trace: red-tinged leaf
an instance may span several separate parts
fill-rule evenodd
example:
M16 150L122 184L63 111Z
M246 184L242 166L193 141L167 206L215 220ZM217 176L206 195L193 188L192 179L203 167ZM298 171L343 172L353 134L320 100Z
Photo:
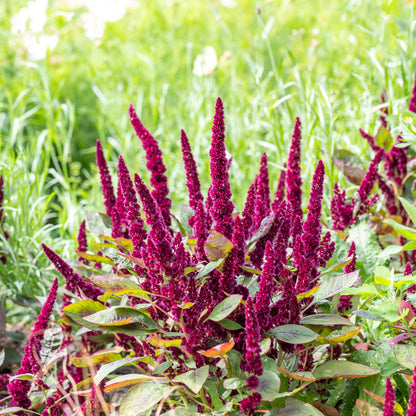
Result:
M357 378L368 377L379 373L380 371L358 363L345 361L332 360L334 361L328 361L319 366L313 371L313 375L318 379L325 379L341 377L346 378Z
M274 222L275 218L275 215L273 211L269 216L265 217L261 222L260 226L258 230L255 234L250 240L247 245L247 248L250 248L250 246L263 237L269 232Z
M85 278L97 286L113 293L122 290L141 290L140 286L129 278L111 275L98 275L94 276L90 276Z
M138 258L121 252L119 252L116 254L127 259L145 269L147 268L144 263L143 259Z
M308 315L301 318L300 324L305 325L333 326L341 325L346 326L351 326L352 322L348 319L336 314L317 314L313 315Z
M147 340L152 346L161 348L176 347L180 347L182 342L182 339L172 339L174 340L158 338L157 336L152 336L147 338Z
M149 376L142 374L126 374L124 375L118 376L111 380L106 383L104 390L106 392L110 392L122 387L129 386L135 384L141 383L148 382L152 380L166 380L166 378Z
M112 248L117 250L118 248L119 247L115 244L110 242L106 242L100 243L96 241L93 242L93 247L95 251L101 251L103 247L104 248Z
M369 344L363 343L358 343L355 347L356 350L360 350L367 351L369 350Z
M256 392L260 393L262 397L262 401L267 401L271 402L277 398L279 393L281 382L279 376L275 372L264 370L262 375L258 377L259 386L256 390Z
M320 402L315 401L313 402L312 403L312 407L313 406L320 411L323 415L328 416L340 416L340 415L337 409L331 406L326 405Z
M88 300L83 300L64 307L62 310L65 314L76 322L81 324L91 329L98 329L97 326L83 319L85 317L100 311L107 309L102 303L96 301Z
M416 365L416 346L412 345L400 344L396 344L391 346L393 350L394 355L399 364L413 371L413 370Z
M115 241L118 246L126 249L130 251L134 250L133 249L133 245L131 239L127 239L123 237L117 237L119 238L115 238Z
M360 333L362 328L360 327L344 327L343 329L331 332L326 338L327 341L332 344L342 343L352 338Z
M300 381L307 381L307 382L311 381L315 381L316 379L312 373L307 371L303 372L291 372L286 369L282 367L277 367L277 370L281 372L284 375Z
M121 290L114 292L114 295L119 296L123 296L125 295L134 297L146 300L146 301L151 302L149 295L151 295L151 293L140 289L123 289L125 290Z
M412 308L412 304L404 300L401 300L400 308L401 312L401 313L399 312L399 315L405 311L403 310L408 309L408 313L407 314L404 318L409 325L410 321L416 317L415 313L414 313Z
M269 332L272 337L284 342L292 344L303 344L311 342L317 339L319 335L310 329L306 327L300 325L291 324L283 325L274 328Z
M385 403L385 399L384 397L371 392L364 388L364 391L377 403L383 406L383 408ZM404 415L404 411L400 404L396 401L394 403L394 408L395 412L396 412L403 416Z
M212 229L206 240L204 244L204 250L207 257L210 261L218 260L227 256L233 246L232 242L228 238Z
M357 408L359 411L361 416L383 416L383 411L363 400L357 398L356 403Z
M345 163L343 161L333 157L333 161L335 166L341 171L349 182L354 184L356 185L360 185L366 173L366 171L365 170L358 167L352 166Z
M234 347L235 343L233 340L229 342L217 345L214 347L208 350L204 351L198 351L198 353L206 357L212 358L215 357L222 357Z
M90 365L95 365L106 364L110 362L116 361L122 358L120 353L124 349L120 347L113 347L113 348L101 350L89 356L74 357L69 359L73 365L80 368L89 366Z
M404 341L412 339L408 333L401 333L389 339L389 341L388 341L390 346L397 344Z
M97 255L85 252L83 252L76 250L76 253L81 257L87 260L92 262L109 264L113 266L114 266L114 262L110 259L108 257L102 256Z

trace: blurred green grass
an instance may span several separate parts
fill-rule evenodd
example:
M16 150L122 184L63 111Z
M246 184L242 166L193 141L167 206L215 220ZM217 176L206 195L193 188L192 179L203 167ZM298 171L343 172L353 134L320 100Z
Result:
M94 159L95 138L102 142L114 173L118 154L123 154L130 168L148 180L143 150L129 123L127 107L132 102L143 122L158 140L164 155L175 212L187 198L179 140L181 127L185 130L192 144L205 192L209 185L209 159L210 131L216 96L222 96L226 112L226 146L233 159L230 172L235 204L241 209L249 185L257 171L261 154L268 152L272 188L276 186L279 172L287 156L294 119L299 116L303 124L303 169L305 190L309 189L311 178L318 159L324 160L327 172L325 203L327 212L334 182L339 181L352 192L354 187L346 183L330 160L335 149L347 148L367 161L373 156L367 144L358 134L359 126L373 133L378 120L381 89L387 88L390 112L397 115L406 108L416 66L414 38L414 6L405 0L343 0L330 2L322 0L236 1L234 7L226 7L222 1L187 1L165 0L141 1L119 21L107 23L103 38L97 42L87 38L80 24L85 9L71 9L61 1L49 1L45 33L58 35L58 45L44 59L29 63L21 44L21 35L11 35L11 19L27 1L3 0L0 5L0 168L6 180L5 188L8 226L11 236L7 244L15 249L16 265L2 269L3 282L26 282L16 289L30 295L34 290L32 269L41 269L47 264L39 253L39 241L50 243L65 253L70 251L78 225L88 210L102 210L102 202ZM208 46L214 47L220 62L212 75L200 77L192 73L195 59ZM21 182L32 189L30 195L23 193ZM24 238L31 238L33 248L21 243ZM24 263L32 264L24 274L19 267ZM69 21L60 11L75 13Z

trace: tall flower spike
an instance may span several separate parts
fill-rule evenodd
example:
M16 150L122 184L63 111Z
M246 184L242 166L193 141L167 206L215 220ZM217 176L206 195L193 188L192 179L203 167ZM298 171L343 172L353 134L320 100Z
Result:
M115 238L122 237L129 238L128 230L127 217L126 219L127 214L126 209L124 205L124 198L120 180L118 180L117 190L117 194L115 208L112 212L112 237Z
M272 243L269 240L266 244L265 257L265 261L259 283L259 290L256 295L255 308L259 323L260 334L268 330L270 322L270 304L274 293L275 261L275 254Z
M141 178L136 173L134 176L134 181L136 189L140 197L144 211L146 215L146 222L151 228L149 236L153 241L158 253L158 258L162 264L166 267L168 262L172 261L173 257L173 252L171 242L171 236L165 223L163 220L162 214L156 202Z
M261 337L257 315L253 303L252 298L248 297L246 302L245 313L245 318L246 322L245 326L246 332L246 350L243 361L241 364L241 368L245 371L258 376L263 375L263 366L260 357L261 350L259 344Z
M298 274L297 289L303 291L310 289L311 279L316 276L313 276L316 271L317 261L317 251L320 245L321 231L322 227L320 222L321 216L323 193L323 185L325 172L325 168L321 159L318 164L313 177L309 202L308 207L308 212L306 220L303 226L303 233L301 238L303 254L303 258L300 263Z
M364 131L360 128L359 131L360 135L365 139L366 139L370 146L373 151L378 152L380 149L380 147L376 145L375 138L369 134Z
M413 372L413 376L411 386L411 392L409 402L409 406L407 411L406 416L416 416L416 367L415 365Z
M242 212L242 219L244 231L245 240L248 240L253 234L254 230L253 223L254 211L255 207L256 187L256 182L253 182L250 186L248 190L247 198Z
M46 256L65 279L66 283L66 289L73 293L83 294L92 300L96 300L98 296L99 296L103 293L101 289L94 287L91 283L83 281L80 275L74 272L74 271L69 264L65 262L62 258L44 244L42 244L42 247Z
M359 201L362 205L366 203L369 197L371 191L378 177L377 169L380 162L384 154L384 150L380 149L372 161L366 174L361 183L359 189L358 187L357 193L359 197Z
M409 104L409 111L416 113L416 73L415 75L415 79L413 87Z
M171 205L171 200L166 196L170 193L167 185L166 168L164 164L161 150L159 148L157 141L144 126L138 117L132 105L129 106L130 121L137 135L141 141L146 154L146 167L151 172L150 185L154 188L151 194L159 206L161 212L166 225L169 227L171 223L170 211Z
M408 261L407 263L404 270L404 276L412 275L413 274L413 270L411 265Z
M41 341L43 340L45 331L47 329L49 321L57 295L58 283L58 279L56 278L53 283L47 298L43 306L29 338L29 341L24 350L24 354L20 367L17 372L17 375L28 373L35 374L39 372L40 368L39 362L41 347ZM31 384L28 380L24 380L14 379L8 386L8 390L12 398L9 407L21 407L26 409L31 406L31 401L28 396L30 390ZM22 416L25 414L24 412L19 412L15 414Z
M120 155L119 159L118 170L119 180L124 198L124 205L127 209L127 220L129 228L129 233L133 246L133 257L140 257L140 249L145 247L145 241L147 237L147 232L144 227L144 222L141 217L140 208L137 199L132 180L131 179L130 174L122 156Z
M385 395L385 399L383 416L394 416L394 408L395 394L390 378L387 378L386 382Z
M270 213L270 199L269 176L267 164L267 157L266 153L263 153L261 160L259 173L256 179L257 184L256 189L255 212L255 216L254 223L255 229L258 229L260 225L262 220Z
M302 219L303 214L302 207L302 192L301 188L302 184L300 162L301 164L301 123L298 117L296 118L288 160L287 164L286 181L286 191L287 199L291 204L295 215L299 215Z
M206 260L206 257L204 249L204 244L208 236L208 232L206 227L206 223L204 207L202 201L200 201L197 206L196 212L195 214L193 227L194 237L196 240L195 252L199 261L203 261Z
M278 206L284 200L285 196L285 191L286 173L286 169L282 169L280 173L279 179L275 195L274 200L272 204L272 210L274 211L277 205Z
M286 203L286 215L285 219L282 223L274 244L275 258L275 275L278 280L281 275L283 275L284 267L287 263L287 249L289 244L290 232L292 224L292 218L293 214L292 209L290 203Z
M186 185L188 190L189 198L189 204L192 209L196 212L199 201L203 202L203 198L200 187L200 183L196 165L191 149L188 139L183 129L181 132L181 148L183 155L183 161L185 166L186 176ZM190 226L192 227L194 220L194 214L188 221Z
M233 219L232 214L234 210L234 205L231 201L232 194L230 189L229 176L227 169L227 162L225 144L225 129L223 104L219 96L216 102L215 114L212 129L212 139L210 151L211 192L212 201L212 205L210 209L210 214L215 224L214 229L229 239L232 239L233 227Z
M77 251L80 252L86 252L87 250L87 241L86 228L85 220L83 220L80 226L77 239L78 243ZM79 256L78 261L82 262L82 263L87 265L89 263L88 260L84 259L83 257Z
M341 295L339 301L337 308L338 313L345 313L343 312L348 311L352 308L352 304L351 301L352 295ZM350 273L356 270L356 247L354 242L352 242L349 249L348 256L349 257L353 256L351 261L344 269L345 273Z
M106 214L111 217L111 213L114 206L116 202L114 191L111 178L105 158L102 146L98 139L96 142L96 160L101 180L102 190L104 198L104 203L106 210Z

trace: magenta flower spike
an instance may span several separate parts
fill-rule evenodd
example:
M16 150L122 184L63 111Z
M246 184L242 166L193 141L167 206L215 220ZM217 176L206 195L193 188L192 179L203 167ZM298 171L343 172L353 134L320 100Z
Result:
M240 408L240 414L244 414L249 416L254 414L255 409L260 405L262 396L261 395L261 394L257 392L253 392L252 394L242 400L241 399Z
M303 226L303 233L301 239L302 251L303 257L300 263L298 273L298 278L296 286L299 291L305 291L310 289L311 280L315 277L317 262L317 252L320 244L321 234L321 214L323 194L323 186L325 169L321 159L318 164L313 177L308 208L308 212L306 220Z
M407 153L405 149L393 146L390 152L384 154L386 175L388 179L393 180L399 187L402 183L402 179L406 176L407 172L407 161L408 163ZM397 143L401 143L401 136L397 136Z
M395 196L393 187L389 186L380 176L378 179L378 185L382 192L383 192L385 199L385 204L388 211L390 215L396 215L398 211L396 204L396 198Z
M353 215L354 205L352 204L346 203L346 194L345 190L340 191L338 183L335 183L334 188L334 195L331 201L331 211L333 223L333 230L343 230L351 224L353 223Z
M194 237L196 240L195 252L199 261L203 261L207 259L206 258L204 247L204 244L208 236L208 231L207 231L205 214L204 207L202 201L200 201L197 206L194 218L194 222L193 227Z
M246 302L245 315L246 325L245 323L246 333L246 339L245 343L246 349L243 360L240 367L245 371L254 375L259 376L263 375L263 366L260 357L261 350L259 344L261 337L257 314L253 304L252 298L248 297Z
M412 275L413 274L413 270L411 265L408 261L407 263L404 270L404 276Z
M87 252L88 245L87 244L86 225L85 220L83 220L80 226L77 239L78 243L77 251L80 252ZM85 259L80 256L79 255L78 260L82 263L88 265L89 261Z
M232 194L230 189L229 176L227 169L227 162L225 144L225 129L223 103L219 97L216 102L215 114L212 129L212 139L210 151L211 192L212 204L209 212L214 222L214 229L229 239L232 239L233 227L233 219L232 214L234 210L234 205L231 201Z
M255 309L259 324L260 334L268 330L270 325L270 305L274 292L275 285L274 281L275 275L275 264L276 262L274 249L271 242L267 240L265 254L265 260L261 276L259 282L259 289L256 295L255 302Z
M98 296L103 294L102 290L96 287L90 283L84 281L79 274L75 273L73 269L58 255L44 244L41 244L45 254L51 262L64 278L66 283L66 289L73 293L77 293L81 296L83 294L88 298L92 300L97 300Z
M124 205L127 210L127 219L129 230L129 235L132 241L133 247L134 249L132 254L135 258L140 256L140 249L145 248L145 241L147 237L147 232L144 227L144 222L141 217L140 207L137 200L136 194L130 174L122 156L120 155L119 159L118 170L119 180L124 198Z
M245 239L247 240L252 237L252 236L255 231L253 225L253 220L255 207L256 189L256 182L252 182L248 190L246 201L242 213L242 219Z
M409 402L409 406L407 411L406 416L416 416L416 365L413 371L413 376L411 386L411 392Z
M361 136L365 139L366 139L370 146L373 151L378 152L380 149L380 147L376 145L375 138L369 134L365 132L361 129L359 129L359 132Z
M120 180L118 180L117 193L115 208L113 211L112 219L112 238L122 237L129 238L128 229L127 214L127 210L124 204L124 197L122 189ZM114 220L113 218L114 214Z
M284 200L285 196L286 175L286 170L282 169L279 176L279 179L275 195L274 200L272 204L272 210L274 211L279 204Z
M413 87L409 104L409 111L416 113L416 73L415 75L415 79Z
M385 399L383 416L394 416L394 408L395 394L390 378L387 378L386 382L385 395Z
M295 215L303 217L302 204L302 188L301 169L300 165L301 161L301 123L298 117L296 118L289 155L287 164L286 179L286 193L287 199L291 204Z
M108 168L106 160L104 154L102 146L98 139L96 142L96 160L101 180L102 190L104 198L104 203L106 210L106 214L111 217L111 213L114 206L116 202L114 191L110 174Z
M199 201L203 202L203 197L201 192L200 183L196 163L193 156L189 142L184 130L181 130L181 148L183 155L183 161L185 166L186 176L186 185L188 190L189 198L189 204L192 209L196 212L197 206ZM194 220L194 214L188 221L190 226L192 227Z
M347 311L351 310L352 306L351 300L352 296L353 295L341 295L339 301L337 308L338 313L344 313ZM349 249L348 256L349 257L353 256L351 261L344 269L345 273L350 273L356 270L356 247L354 242L352 242Z
M255 211L254 225L255 229L258 229L260 225L262 220L270 213L270 199L269 176L267 164L267 157L266 153L263 153L261 160L259 173L256 178L256 182L257 184L256 188Z
M366 203L369 197L371 191L378 177L377 169L380 162L384 154L384 150L380 149L372 161L367 172L360 185L357 191L359 197L359 201L362 205Z
M149 235L153 242L156 248L160 262L166 267L169 262L173 260L173 253L170 233L163 219L161 211L155 200L138 174L134 174L134 180L135 186L140 198L146 217L146 222L151 228Z
M159 206L163 218L167 227L171 225L170 209L171 207L171 201L168 197L169 191L167 184L167 178L165 174L166 168L164 164L161 150L159 148L157 141L144 126L138 117L133 106L129 106L130 121L137 135L140 139L146 154L146 167L151 173L150 184L153 188L152 195Z
M39 364L41 347L41 342L44 337L44 333L47 328L57 295L58 283L58 279L56 278L53 283L51 289L38 317L33 329L29 337L29 341L24 350L24 355L20 367L17 372L17 375L26 373L35 374L41 369ZM9 407L21 407L27 409L31 406L31 401L28 396L30 390L31 384L28 380L22 380L16 379L9 383L8 390L12 398ZM15 413L22 416L25 414L23 411Z
M276 238L274 243L275 261L275 275L277 279L284 275L284 267L287 263L287 249L289 245L290 232L292 225L292 220L293 212L290 203L286 203L286 209L285 218L282 222L279 232Z

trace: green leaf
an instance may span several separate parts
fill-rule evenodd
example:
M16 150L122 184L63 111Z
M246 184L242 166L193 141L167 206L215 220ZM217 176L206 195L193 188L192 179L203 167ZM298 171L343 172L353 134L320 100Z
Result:
M366 310L357 310L352 312L355 315L362 318L372 320L378 321L382 321L383 319L383 318L377 315L375 315Z
M384 319L390 322L396 322L401 319L401 318L398 312L399 308L397 302L389 299L381 299L376 301L370 306L368 310L371 314L380 316Z
M362 364L346 361L332 360L334 361L328 361L319 366L312 372L314 376L318 379L327 379L340 377L349 378L358 378L371 376L379 373L379 370L374 369Z
M262 401L272 401L277 398L280 388L280 379L278 375L274 372L266 370L264 370L262 375L258 377L259 387L255 390L262 395Z
M357 398L356 403L357 408L362 416L383 416L383 410L381 410L375 406L363 400Z
M390 347L393 349L393 353L398 363L404 367L409 369L413 371L416 365L416 346L403 344L395 344Z
M331 297L339 293L344 289L355 285L360 282L360 278L358 269L356 271L349 273L344 274L340 276L335 276L325 280L321 283L313 298L312 304L317 302Z
M238 306L242 299L242 295L233 294L229 296L219 303L213 310L207 319L211 320L216 322L221 321L231 314Z
M375 137L375 141L377 145L378 146L382 148L387 152L389 152L393 146L394 142L393 138L390 132L390 130L381 125Z
M231 330L238 330L244 328L239 324L229 319L225 319L218 321L218 323L225 328Z
M218 260L222 258L225 258L232 248L233 246L232 242L228 238L212 229L209 235L204 244L204 249L208 259L212 261Z
M110 259L108 257L96 255L89 253L84 252L76 250L76 253L81 257L87 260L92 262L99 263L109 264L113 266L114 266L114 262Z
M215 261L212 261L205 265L199 272L195 278L195 279L199 279L207 275L217 268L224 262L225 258L221 258Z
M102 365L94 377L94 383L97 385L103 380L111 373L119 368L120 368L126 365L139 361L141 357L127 357L129 358L125 358L106 364Z
M207 365L200 368L179 375L174 378L173 381L182 383L186 385L193 393L198 394L207 379L209 375L209 366Z
M323 271L321 272L320 277L324 276L325 275L344 268L346 266L352 261L352 256L351 256L337 262L333 264Z
M399 200L414 224L416 224L416 207L408 201L402 197L398 197Z
M245 381L239 378L231 378L224 380L223 385L226 390L235 390L245 386Z
M274 408L269 412L264 415L266 416L325 416L320 412L316 408L309 404L296 399L288 399L285 404L285 408L282 409L278 408Z
M107 326L121 326L136 323L141 323L149 329L159 329L158 325L149 317L140 311L132 307L128 307L118 306L116 307L112 307L95 313L83 318L87 321L98 325Z
M416 250L416 241L411 241L407 243L402 247L402 251L405 251Z
M97 325L95 325L83 319L85 317L100 311L107 309L102 303L96 301L88 300L83 300L66 306L62 309L65 314L78 323L79 323L90 329L98 329Z
M25 409L20 407L6 407L8 408L0 409L0 415L4 415L15 414L20 411L25 411Z
M94 276L90 276L86 278L97 286L111 292L115 292L128 289L135 290L141 290L140 286L129 278L112 275L98 275Z
M382 266L377 266L374 271L375 281L375 283L378 283L383 285L387 287L389 287L391 283L391 280L392 274L388 267Z
M247 248L250 248L252 244L253 244L268 233L270 230L274 222L275 218L275 214L272 212L269 216L265 217L261 222L260 226L258 230L255 234L249 241L247 244Z
M153 371L153 375L156 375L161 374L172 366L173 363L174 362L169 360L169 361L164 362L158 365Z
M121 403L119 410L119 416L140 416L160 402L169 391L169 387L163 384L158 383L152 382L148 382L137 384L128 391Z
M317 314L313 315L303 316L300 321L300 325L321 325L325 326L342 325L348 325L346 326L352 325L351 321L341 316L334 314Z
M358 287L352 287L342 290L341 295L379 295L378 291L374 285L366 283Z
M220 398L216 384L210 379L208 379L205 383L205 387L207 392L211 398L212 403L215 409L215 410L219 410L223 407L223 403Z
M294 344L303 344L314 341L319 335L310 329L306 327L299 325L291 324L287 324L289 325L284 325L274 328L270 331L270 335L279 340L287 343Z
M403 225L391 219L385 219L384 222L389 225L393 227L398 233L407 239L412 241L416 241L416 230L412 228Z
M103 350L93 354L90 356L84 356L74 357L70 358L71 363L76 367L81 368L87 367L91 365L95 365L104 364L116 361L123 359L118 351Z

